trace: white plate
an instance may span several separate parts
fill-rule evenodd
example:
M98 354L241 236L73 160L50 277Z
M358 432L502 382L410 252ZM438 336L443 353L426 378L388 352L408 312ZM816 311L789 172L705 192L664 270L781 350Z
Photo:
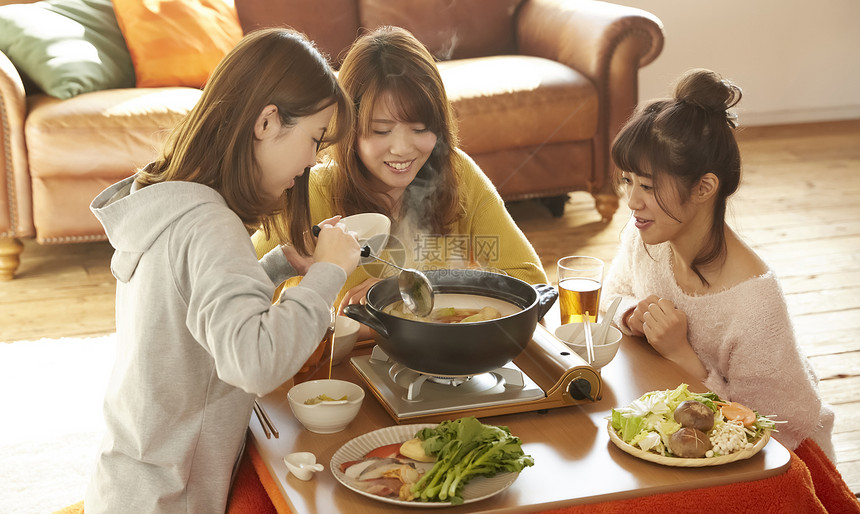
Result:
M389 238L391 221L387 216L379 213L362 213L342 218L341 221L348 230L356 233L360 246L370 245L372 254L378 256L385 247ZM362 259L362 264L374 260L368 257Z
M406 501L374 495L366 492L352 485L350 481L340 469L340 465L346 462L361 459L371 450L382 446L406 441L413 438L418 431L425 428L438 426L434 424L412 424L388 427L367 433L350 440L339 449L333 456L330 463L330 469L337 480L346 487L367 497L384 502L409 507L444 507L451 506L451 502L434 502ZM477 477L468 482L463 490L464 503L471 503L488 498L500 493L509 487L516 479L519 473L510 472L498 474L489 478Z
M636 447L625 442L619 437L609 421L607 427L610 438L617 447L629 454L644 460L664 465L676 467L701 467L721 465L749 458L758 453L767 443L770 437L770 430L766 430L752 448L742 450L726 455L712 457L694 458L684 458L665 456Z

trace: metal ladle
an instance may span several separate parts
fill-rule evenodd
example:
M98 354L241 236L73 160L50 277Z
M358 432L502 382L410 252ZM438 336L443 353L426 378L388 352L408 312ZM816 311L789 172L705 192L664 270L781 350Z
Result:
M372 254L370 247L366 245L362 248L361 257L370 257L400 270L398 277L398 286L401 298L405 306L415 315L421 317L427 316L432 312L434 304L434 292L431 284L426 275L416 269L406 268L402 267L380 258Z
M398 286L401 298L407 309L417 316L422 317L428 316L432 312L434 304L434 292L431 284L426 275L416 269L404 268L376 256L372 254L369 245L365 245L361 251L361 257L369 257L400 270L398 278ZM313 236L318 236L320 232L319 226L315 225L312 229Z

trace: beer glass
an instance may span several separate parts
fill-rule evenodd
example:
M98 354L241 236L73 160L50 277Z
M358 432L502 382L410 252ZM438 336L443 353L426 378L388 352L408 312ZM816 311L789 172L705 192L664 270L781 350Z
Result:
M603 276L604 264L600 259L586 256L568 256L560 259L557 266L558 286L560 301L561 324L576 323L584 322L584 315L588 311L590 321L596 322Z

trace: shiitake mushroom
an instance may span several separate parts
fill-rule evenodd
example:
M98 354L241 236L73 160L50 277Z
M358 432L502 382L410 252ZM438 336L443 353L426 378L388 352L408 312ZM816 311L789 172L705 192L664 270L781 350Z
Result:
M713 428L714 422L714 413L708 406L701 402L692 400L688 400L681 403L674 411L674 420L683 426L693 428L701 431L707 433Z
M713 447L707 435L703 432L697 429L690 427L683 427L670 436L668 445L671 452L677 456L683 458L699 458L704 457L706 452Z

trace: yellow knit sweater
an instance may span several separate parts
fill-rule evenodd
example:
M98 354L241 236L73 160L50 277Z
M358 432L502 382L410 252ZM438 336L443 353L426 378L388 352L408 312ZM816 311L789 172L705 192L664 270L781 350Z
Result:
M380 256L384 259L421 270L478 267L508 274L532 284L547 283L548 279L534 249L507 211L501 198L490 181L470 157L458 149L455 164L461 177L460 202L464 210L463 215L449 234L442 236L429 234L405 221L397 224ZM332 184L336 163L315 166L311 171L309 185L312 223L318 223L337 214L331 199ZM336 305L340 302L346 291L369 278L385 278L398 270L363 259L364 264L351 274L338 297ZM267 238L259 231L251 237L259 258L281 242Z

